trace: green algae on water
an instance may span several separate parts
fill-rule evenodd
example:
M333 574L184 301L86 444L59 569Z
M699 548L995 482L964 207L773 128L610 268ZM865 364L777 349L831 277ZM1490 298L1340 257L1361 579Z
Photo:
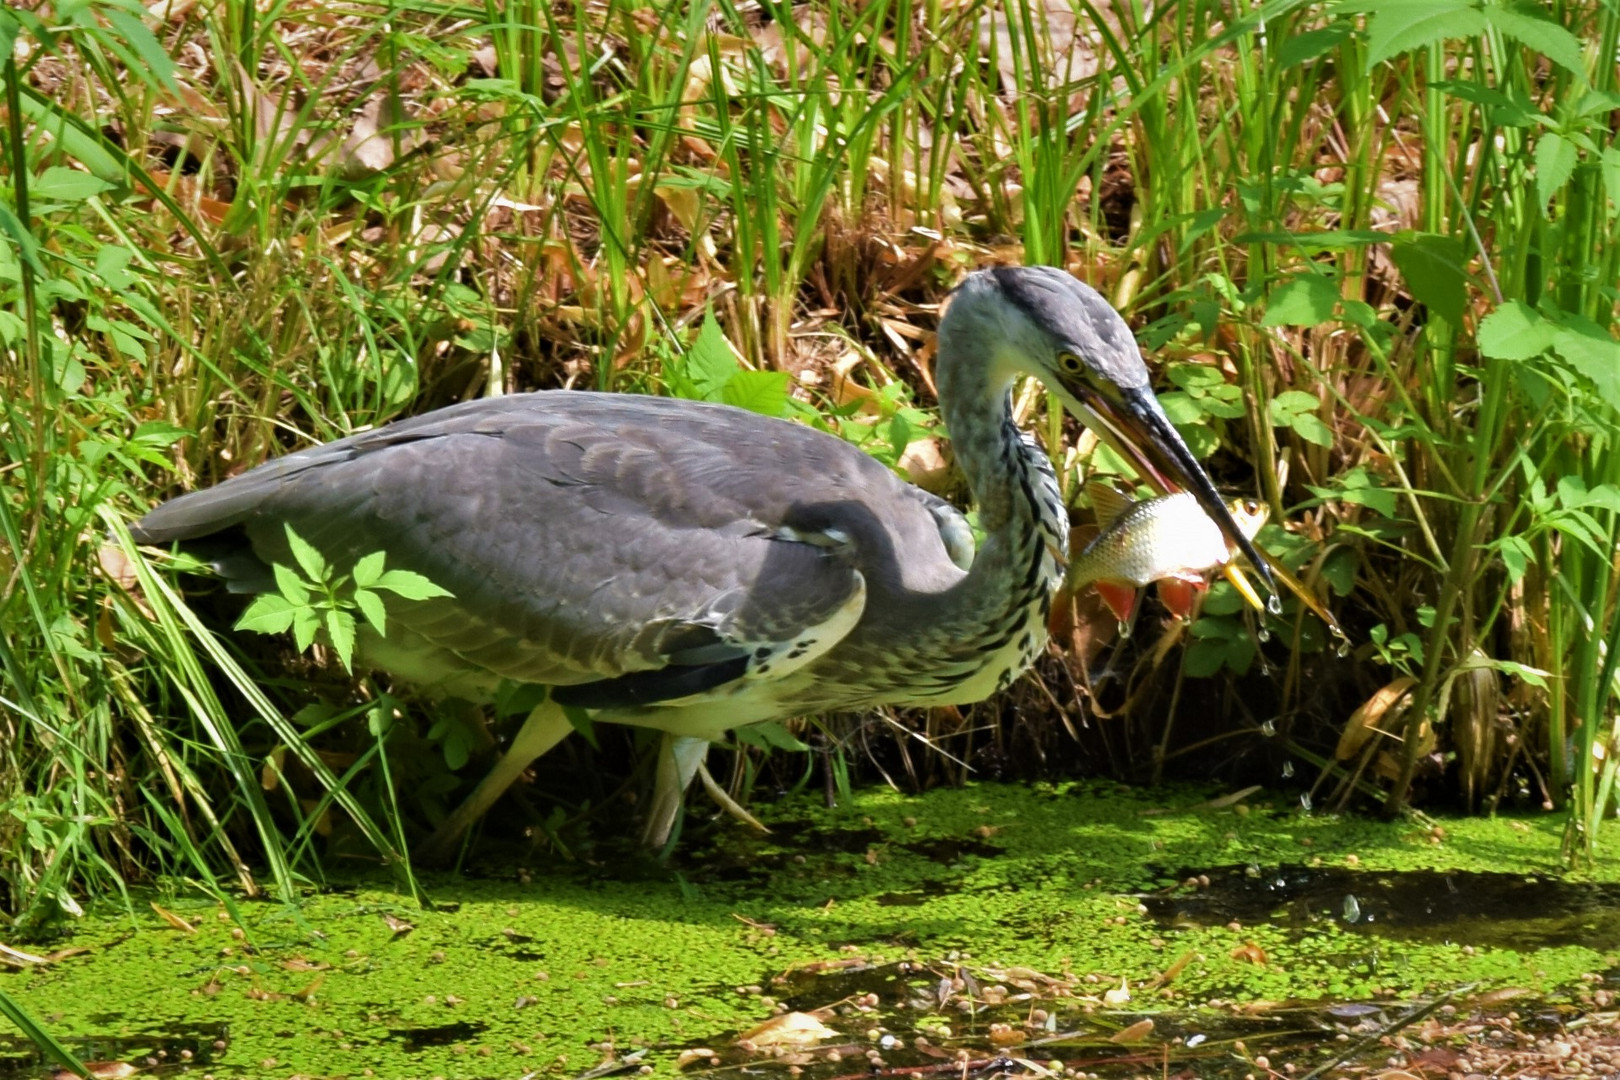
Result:
M152 916L130 933L127 918L86 919L71 936L89 951L36 970L8 975L8 987L61 1037L120 1037L180 1030L229 1031L207 1069L214 1077L578 1075L612 1054L648 1048L647 1065L672 1070L683 1049L726 1043L774 1014L772 979L856 957L867 968L903 963L927 968L1041 972L1123 1010L1195 1010L1237 1002L1398 1001L1473 983L1552 995L1575 992L1615 964L1613 939L1564 935L1524 931L1525 945L1446 932L1394 934L1346 921L1341 900L1251 905L1220 922L1164 914L1217 891L1224 881L1319 873L1352 894L1366 881L1367 911L1377 910L1371 883L1407 872L1534 875L1550 884L1560 838L1551 819L1459 821L1434 830L1264 808L1205 809L1209 791L1145 792L1101 784L1022 787L984 785L914 797L873 790L836 813L797 799L762 808L771 837L718 826L708 846L683 849L668 867L551 863L487 868L492 877L428 879L434 909L416 909L397 893L365 887L303 899L295 919L280 905L239 903L247 925L239 927L209 901L166 898L161 902L199 928L189 935Z

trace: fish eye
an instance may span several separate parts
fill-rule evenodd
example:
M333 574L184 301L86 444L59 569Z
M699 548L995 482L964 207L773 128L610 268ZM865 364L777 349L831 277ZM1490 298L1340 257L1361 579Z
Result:
M1083 363L1078 355L1070 351L1059 351L1056 357L1060 366L1065 373L1072 374L1080 374L1083 369Z
M1261 509L1261 505L1258 500L1252 499L1244 499L1242 505L1244 513L1252 516L1258 514Z

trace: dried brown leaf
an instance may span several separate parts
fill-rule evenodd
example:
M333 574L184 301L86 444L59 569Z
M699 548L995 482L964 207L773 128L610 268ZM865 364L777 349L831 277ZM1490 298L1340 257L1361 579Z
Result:
M197 928L182 917L154 902L149 903L155 913L173 928L188 934L197 934Z
M759 1047L770 1046L803 1046L839 1036L838 1032L829 1028L818 1018L812 1014L794 1011L773 1017L742 1035L738 1041L747 1041Z
M1143 1019L1115 1032L1109 1039L1110 1042L1121 1044L1135 1043L1145 1039L1154 1030L1154 1021L1150 1019Z
M1374 734L1389 731L1405 708L1403 701L1417 679L1409 676L1400 676L1378 690L1364 703L1353 712L1346 724L1335 752L1336 760L1345 761L1355 757ZM1390 726L1386 727L1382 722L1389 717Z

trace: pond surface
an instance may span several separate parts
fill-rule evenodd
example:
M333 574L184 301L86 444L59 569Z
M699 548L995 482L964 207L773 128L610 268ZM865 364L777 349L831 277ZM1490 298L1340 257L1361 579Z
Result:
M854 1077L884 1068L908 1076L1052 1072L1110 1077L1238 1077L1294 1074L1359 1075L1400 1065L1406 1076L1466 1075L1468 1043L1579 1045L1573 1031L1612 1033L1611 996L1620 953L1620 867L1577 878L1556 873L1561 819L1549 817L1387 824L1254 806L1211 808L1218 791L984 785L912 798L875 790L834 811L805 798L757 808L774 833L760 838L727 821L663 866L629 853L573 863L540 854L426 881L430 909L376 879L287 903L237 901L240 922L220 902L183 883L135 898L135 910L103 909L32 951L59 954L51 963L0 975L0 985L85 1058L131 1063L146 1074L227 1077L582 1077L608 1062L628 1073ZM25 1042L0 1038L0 1076L48 1075Z

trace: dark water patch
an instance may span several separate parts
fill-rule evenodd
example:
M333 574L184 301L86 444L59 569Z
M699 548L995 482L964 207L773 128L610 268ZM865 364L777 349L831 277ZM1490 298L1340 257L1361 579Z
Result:
M414 1028L399 1028L391 1030L389 1038L399 1041L406 1053L417 1053L427 1049L469 1042L478 1038L486 1029L486 1024L464 1021L440 1025Z
M1570 945L1611 946L1620 943L1620 885L1573 882L1550 876L1485 872L1433 871L1371 872L1339 867L1312 868L1295 865L1267 868L1250 865L1183 871L1175 875L1181 884L1140 896L1150 916L1168 927L1266 923L1299 929L1328 921L1350 930L1397 939L1522 950Z
M906 850L945 865L953 864L968 856L990 858L1003 854L1004 848L975 837L941 837L910 842L900 845Z
M184 1026L129 1034L73 1037L58 1037L58 1041L85 1063L123 1063L134 1068L143 1076L175 1076L204 1073L230 1047L229 1025ZM54 1069L29 1039L20 1035L0 1032L0 1080L16 1080L53 1075ZM125 1014L99 1014L106 1026L131 1027L133 1019Z
M889 837L881 830L870 826L835 826L806 818L771 822L773 843L803 854L860 854L873 847L885 843Z

